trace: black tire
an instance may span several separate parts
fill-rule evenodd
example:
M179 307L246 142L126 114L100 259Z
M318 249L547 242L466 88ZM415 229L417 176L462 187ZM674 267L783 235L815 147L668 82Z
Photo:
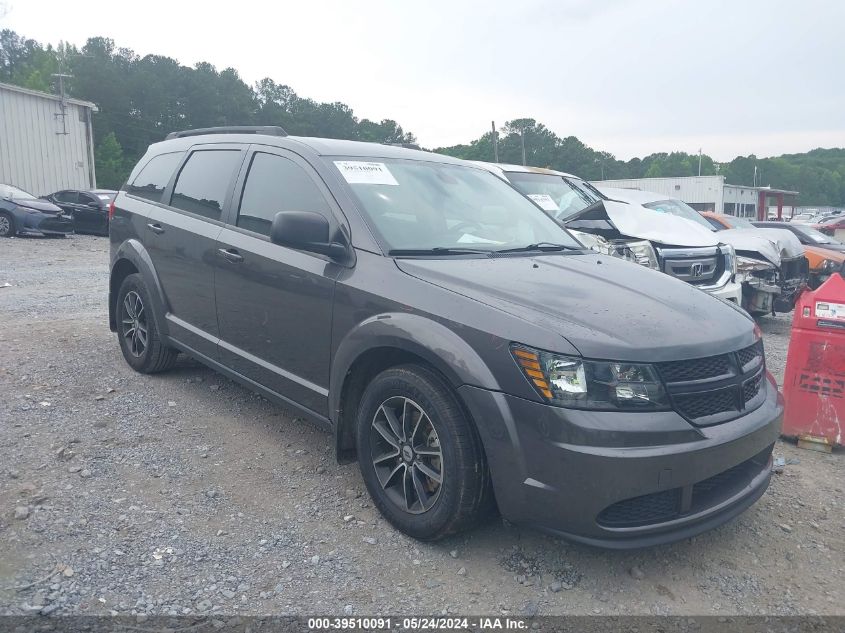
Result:
M123 281L118 292L115 312L118 338L122 353L127 363L138 372L148 374L166 371L174 365L179 351L165 345L161 339L149 293L140 274L135 273L127 276Z
M16 227L14 218L11 214L4 212L0 212L0 218L3 218L0 222L0 237L12 237L16 235Z
M421 366L407 365L388 369L377 376L367 387L362 397L357 417L356 439L359 464L365 484L378 509L394 527L414 538L430 541L470 528L491 514L495 506L487 461L478 435L450 387L438 373ZM389 430L385 409L397 412L403 400L408 401L410 424L403 440L395 433L391 435L396 445L375 427ZM422 469L441 476L440 484L424 473ZM378 466L373 462L375 458L382 458ZM432 454L440 452L439 462ZM400 427L405 425L394 416ZM407 441L416 432L416 437Z

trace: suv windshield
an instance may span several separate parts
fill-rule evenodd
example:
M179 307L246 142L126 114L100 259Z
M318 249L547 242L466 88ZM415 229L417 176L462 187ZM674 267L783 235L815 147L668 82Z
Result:
M25 191L10 185L0 184L0 198L5 199L32 200L37 198L35 196Z
M586 187L580 187L575 183L561 176L549 174L514 172L508 172L507 176L514 186L557 220L564 220L593 204L600 202L602 198Z
M714 227L702 216L694 209L682 201L675 199L667 199L667 200L652 202L643 204L642 206L662 213L666 213L692 221L706 228L711 232L715 231Z
M569 249L582 249L581 245L567 232L499 178L481 169L452 164L412 160L382 159L377 160L334 158L333 163L350 187L363 213L376 234L387 246L389 251L433 251L443 255L471 252L488 252L517 249L542 250L555 245Z

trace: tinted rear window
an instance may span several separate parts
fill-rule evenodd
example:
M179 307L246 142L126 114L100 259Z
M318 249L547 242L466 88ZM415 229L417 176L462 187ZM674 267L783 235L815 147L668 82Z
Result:
M136 196L159 202L163 192L169 182L172 175L183 155L183 151L158 155L151 159L127 188L127 192Z
M241 150L201 150L193 152L181 171L176 182L170 204L174 207L212 219L219 220L223 209L226 195L237 168L241 162Z

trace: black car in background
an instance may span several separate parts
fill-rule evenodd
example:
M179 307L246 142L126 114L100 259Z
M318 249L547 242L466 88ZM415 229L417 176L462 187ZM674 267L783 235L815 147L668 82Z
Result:
M45 199L60 207L66 214L72 217L75 231L81 233L92 233L100 235L108 235L109 229L108 207L114 199L117 192L112 190L97 189L93 190L66 190L58 191L45 197Z
M62 236L73 233L73 222L71 218L64 215L62 209L46 200L40 199L21 189L10 185L0 184L0 237L12 237L16 235L58 235Z

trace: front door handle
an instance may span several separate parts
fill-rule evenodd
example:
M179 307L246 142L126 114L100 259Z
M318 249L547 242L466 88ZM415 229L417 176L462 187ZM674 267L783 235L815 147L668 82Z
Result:
M153 232L157 234L161 234L165 232L165 230L160 224L156 223L155 224L151 223L147 224L147 228Z
M222 249L218 249L219 254L232 263L238 263L243 262L244 258L239 253L236 249L224 249L220 248Z

